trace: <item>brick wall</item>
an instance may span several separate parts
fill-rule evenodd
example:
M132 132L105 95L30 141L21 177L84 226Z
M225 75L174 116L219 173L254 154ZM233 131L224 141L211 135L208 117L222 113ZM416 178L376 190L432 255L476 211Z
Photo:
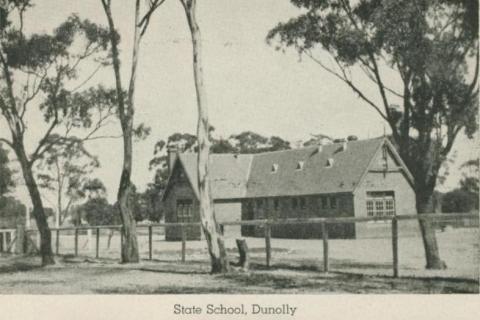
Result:
M186 177L180 174L182 167L177 167L176 171L172 177L173 183L171 188L165 199L165 222L179 222L177 218L177 200L192 199L193 211L192 222L200 222L199 207L199 203L193 190L189 182ZM218 224L227 221L241 221L241 202L232 200L233 201L214 201L214 209ZM181 240L181 227L168 227L166 230L166 241L176 241ZM187 240L199 240L203 238L203 234L200 227L191 226L193 227L187 227ZM228 237L235 237L240 236L240 226L233 226L231 227L227 227Z
M259 219L273 219L331 217L338 217L353 216L353 198L351 194L344 193L330 194L291 197L284 197L249 199L243 201L242 206L242 220ZM322 233L320 224L308 225L278 225L272 227L272 237L281 238L322 238ZM328 225L330 238L353 238L355 231L352 224L333 224ZM244 226L242 229L242 235L249 236L264 237L264 227L258 227ZM336 204L332 208L331 199L335 199ZM326 206L322 203L326 200Z
M416 214L416 206L415 193L404 172L399 170L385 173L377 171L382 168L382 155L380 152L373 161L369 171L355 191L354 196L355 217L367 217L367 211L366 205L367 197L367 192L393 191L395 200L395 211L396 215L407 215ZM367 223L356 223L356 230L357 238L366 238L387 237L391 236L391 227L390 223L382 223L371 222ZM419 235L418 221L401 221L399 224L399 231L402 236ZM395 162L389 154L388 157L388 166L390 170L398 167L398 163Z
M165 202L165 222L178 222L176 213L177 207L177 200L185 200L189 199L192 200L192 221L200 221L199 212L199 204L196 198L196 196L186 176L181 174L182 170L180 166L177 166L175 171L171 178L172 186L166 196ZM176 241L181 240L181 228L172 226L165 229L165 237L167 241ZM186 229L187 240L197 240L201 238L201 228L199 227L191 226Z

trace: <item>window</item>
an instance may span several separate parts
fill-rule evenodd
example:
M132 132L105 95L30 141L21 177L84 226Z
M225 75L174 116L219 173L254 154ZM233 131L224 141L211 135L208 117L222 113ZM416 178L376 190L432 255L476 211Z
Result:
M395 215L395 201L393 192L367 192L367 200L366 204L367 208L367 216L371 217L378 216L376 217L387 216L391 216Z
M385 202L385 211L386 215L391 216L395 215L395 206L394 199L386 199Z
M328 207L328 198L326 197L322 197L321 199L322 209L327 209Z
M382 216L384 213L384 201L378 200L376 200L375 203L375 207L376 215L378 216Z
M300 197L300 208L302 209L306 209L307 205L306 204L306 200L303 196L301 199Z
M177 200L177 221L180 222L192 222L193 220L193 201L190 199L179 199L181 200Z
M277 211L279 210L279 199L274 199L273 202L274 206L274 210Z
M337 198L335 197L330 197L330 208L332 209L336 209L337 207Z
M374 201L372 200L367 200L367 216L372 217L374 216Z
M296 209L298 206L298 200L297 198L293 198L291 199L292 203L292 209Z
M264 202L263 199L260 199L256 200L256 205L257 209L262 209L263 207Z

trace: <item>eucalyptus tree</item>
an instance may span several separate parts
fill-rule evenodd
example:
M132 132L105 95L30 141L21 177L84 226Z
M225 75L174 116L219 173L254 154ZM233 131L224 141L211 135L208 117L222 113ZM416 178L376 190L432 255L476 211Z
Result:
M191 36L193 55L193 68L197 102L198 113L197 132L198 155L197 168L198 172L199 208L203 232L205 236L207 243L211 261L211 273L227 272L229 267L223 238L221 234L219 225L216 220L210 187L209 172L209 164L210 142L209 136L210 128L208 116L208 108L206 92L203 73L203 64L201 31L197 19L197 0L179 0L184 9Z
M418 214L432 211L434 190L441 168L453 146L456 138L462 130L471 139L477 129L479 53L478 48L478 0L363 0L359 1L339 0L290 0L293 4L302 10L298 16L278 25L269 32L267 41L276 45L277 49L294 48L303 56L308 57L322 69L345 84L367 105L372 108L390 127L393 141L414 178ZM445 264L440 258L434 229L429 222L421 220L420 224L426 256L426 267L434 269L446 268ZM365 81L370 81L376 91L376 95L357 80L363 72Z
M134 216L132 212L132 205L129 200L133 191L133 185L131 181L131 177L133 160L133 138L136 131L133 126L135 109L135 90L137 71L141 41L148 27L151 18L156 9L162 5L165 0L148 0L143 16L140 0L134 0L134 33L132 54L131 69L127 90L125 93L121 75L121 63L119 50L120 36L117 29L112 11L112 0L100 0L106 17L109 31L108 36L110 47L110 54L115 80L115 88L117 108L122 131L123 141L123 163L117 196L117 200L121 216L123 238L121 253L121 259L123 263L139 261L138 244L136 234L136 228Z
M43 189L47 194L52 193L56 201L56 227L59 227L67 216L68 216L73 205L86 197L87 191L91 189L91 181L88 176L101 165L98 159L87 150L82 141L76 141L65 145L60 144L51 148L38 162L36 166L36 175L39 187Z
M99 68L105 65L108 43L108 31L88 20L83 20L75 15L71 16L51 33L27 33L24 29L25 14L32 6L32 0L9 0L1 2L0 11L0 119L10 133L10 137L0 137L0 141L13 150L20 165L21 170L33 207L33 214L41 237L40 250L42 265L53 264L54 260L51 245L51 233L47 223L47 219L34 170L34 164L55 146L60 143L67 144L71 141L86 140L99 137L99 131L105 123L105 118L98 116L99 105L78 103L77 98L80 90ZM32 130L32 126L27 123L29 115L42 113L46 128L42 134L35 133L39 138L30 151L27 147L27 136ZM80 79L82 65L88 62L98 66L95 71L84 79ZM28 137L29 146L35 137Z

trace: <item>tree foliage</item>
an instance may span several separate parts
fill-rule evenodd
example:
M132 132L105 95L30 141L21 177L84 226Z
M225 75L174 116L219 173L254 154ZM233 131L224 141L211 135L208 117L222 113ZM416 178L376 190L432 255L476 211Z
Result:
M74 204L92 193L105 191L103 184L99 185L99 180L90 180L89 176L94 170L100 166L98 159L89 152L85 147L82 141L69 141L64 144L58 144L51 148L39 161L36 167L38 185L45 191L44 194L52 194L55 200L57 215L58 225L61 225L63 221L69 214L70 209Z
M107 199L103 197L94 197L89 199L83 204L77 207L76 211L82 215L84 220L88 222L89 225L114 225L120 223L120 219L118 211L113 205L109 204Z
M0 15L0 120L9 130L10 138L0 136L0 141L12 148L19 162L22 172L33 206L33 215L40 233L40 252L42 256L42 265L54 264L53 253L51 247L51 235L47 222L47 217L40 194L34 172L34 164L54 147L71 141L86 140L99 137L94 135L106 123L102 113L98 111L99 105L87 103L85 99L89 96L88 89L85 93L78 92L98 70L107 63L108 54L107 49L110 33L104 28L86 19L81 19L76 15L72 15L50 33L27 33L23 31L25 13L32 5L30 0L8 0L1 2ZM31 130L27 124L28 115L40 111L47 126L31 150L27 150L25 140ZM93 62L98 66L92 74L84 78L81 68L86 61ZM81 136L74 136L74 132L80 133L89 132Z
M479 169L480 165L479 162L479 158L473 159L466 162L462 164L461 169L465 169L467 170L466 174L465 171L462 178L460 181L460 189L473 194L476 194L478 199L479 191L479 173L480 175ZM478 210L478 204L477 207Z
M460 168L465 171L462 178L459 183L459 187L445 194L442 199L442 212L470 212L479 209L479 159L472 159L462 164Z
M24 223L26 216L26 206L16 199L12 197L8 196L0 196L0 228L16 228L17 224Z
M433 192L439 169L449 153L458 134L462 129L470 138L477 129L478 77L478 1L424 0L420 1L364 0L353 3L347 0L292 0L292 3L304 11L299 16L279 25L270 31L267 38L270 43L275 43L278 49L293 47L300 53L312 59L322 68L344 82L365 102L376 110L381 117L390 125L394 141L415 178L418 188ZM354 80L350 70L362 71L378 90L378 97L369 96ZM397 73L403 85L401 89L394 88L394 83L390 83L384 74L393 71ZM325 58L325 52L330 58L330 65Z
M425 213L433 210L433 195L440 169L452 148L456 138L462 130L471 138L477 129L479 55L478 46L478 0L362 0L354 2L347 0L290 0L294 5L301 9L299 16L279 24L268 33L267 42L276 44L277 49L294 48L303 56L308 57L320 67L344 83L381 117L388 123L392 133L392 140L414 177L418 213ZM429 222L421 221L420 225L424 242L428 268L444 268L445 264L440 259L434 231ZM374 97L353 75L363 71L364 78L372 83L378 94ZM396 85L397 78L402 85Z
M10 191L10 190L14 185L13 177L13 173L10 167L9 166L9 161L8 154L7 150L3 149L3 147L0 143L0 198L8 192Z
M449 213L462 213L471 212L475 209L479 210L478 209L478 195L473 194L460 188L459 188L446 193L442 196L442 212Z
M276 136L266 137L251 131L246 131L239 134L231 134L228 139L214 137L214 127L210 127L210 152L214 154L228 153L249 154L290 149L290 143L282 138ZM166 150L168 146L174 146L182 152L197 152L196 136L188 133L174 133L165 140L159 140L154 147L154 156L149 163L149 170L155 170L154 182L151 187L152 192L161 192L165 187L168 177L168 162Z

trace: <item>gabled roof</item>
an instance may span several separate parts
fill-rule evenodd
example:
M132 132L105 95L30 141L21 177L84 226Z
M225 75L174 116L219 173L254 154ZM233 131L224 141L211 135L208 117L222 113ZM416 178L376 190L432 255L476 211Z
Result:
M217 154L213 154L209 156L210 162L210 173L211 189L214 199L225 199L244 198L246 195L246 188L248 176L253 156L251 155ZM190 181L195 194L198 196L197 153L180 153L177 161L181 162Z
M392 145L384 137L366 140L348 141L346 150L343 149L343 143L336 143L322 146L321 151L317 146L288 150L245 155L223 154L210 154L210 167L212 195L214 199L231 199L282 196L290 196L329 193L354 192L367 171L372 160L383 144L387 147L406 174L407 178L411 180L411 176ZM178 154L177 160L184 168L196 195L198 198L197 175L197 155L193 153Z
M382 145L383 139L372 139L359 141L348 141L346 150L342 149L343 142L322 146L321 152L316 146L285 151L265 153L256 155L253 162L247 187L247 197L260 197L290 195L301 195L346 192L353 192L367 168L372 158L378 149ZM269 170L272 163L278 164L278 171L274 174ZM297 165L303 161L303 169L297 170ZM329 162L333 162L330 167Z

